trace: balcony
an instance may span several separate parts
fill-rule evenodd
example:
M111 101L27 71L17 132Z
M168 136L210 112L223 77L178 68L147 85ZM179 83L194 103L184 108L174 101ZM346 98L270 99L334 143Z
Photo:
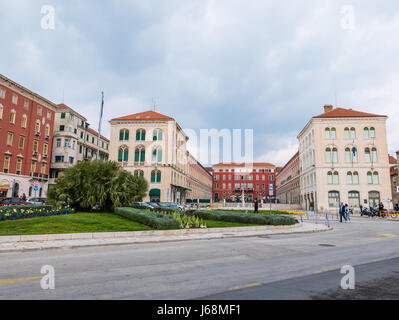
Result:
M50 136L49 138L49 135L46 135L45 138L47 140L49 140Z
M35 136L40 136L40 132L38 131L36 131L35 134Z
M33 151L33 156L38 156L38 152L37 151Z

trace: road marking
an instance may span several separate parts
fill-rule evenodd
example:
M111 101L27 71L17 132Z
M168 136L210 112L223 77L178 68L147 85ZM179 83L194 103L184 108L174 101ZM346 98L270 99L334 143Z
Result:
M397 236L393 234L381 234L377 236L381 237L390 238L394 238Z
M331 271L335 270L333 269L323 269L325 270L320 270L315 272L315 274L319 274Z
M260 283L251 283L253 284L249 284L241 286L233 287L228 290L231 291L243 289L248 288L259 286L262 284Z
M21 282L35 280L43 278L41 277L33 277L29 278L22 278L10 279L0 280L0 285L11 284Z

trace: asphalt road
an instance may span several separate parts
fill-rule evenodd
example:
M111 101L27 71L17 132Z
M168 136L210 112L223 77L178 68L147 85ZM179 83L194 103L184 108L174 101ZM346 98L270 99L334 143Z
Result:
M0 299L190 299L302 299L339 297L338 290L342 276L339 271L342 266L351 265L355 267L357 284L367 281L385 281L396 278L392 276L398 271L399 243L399 222L370 220L358 218L344 224L334 223L334 230L321 233L194 241L55 250L0 254ZM52 265L55 270L55 290L42 290L40 286L40 270L43 265ZM395 296L394 288L389 292Z

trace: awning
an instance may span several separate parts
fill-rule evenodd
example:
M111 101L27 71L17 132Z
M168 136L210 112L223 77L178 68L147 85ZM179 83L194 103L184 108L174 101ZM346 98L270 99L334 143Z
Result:
M149 196L160 196L160 189L151 189L149 193Z
M191 189L181 186L171 184L172 188L173 187L187 191L193 191Z
M4 189L2 190L6 189L7 190L11 188L9 182L7 181L1 181L0 184L0 189Z

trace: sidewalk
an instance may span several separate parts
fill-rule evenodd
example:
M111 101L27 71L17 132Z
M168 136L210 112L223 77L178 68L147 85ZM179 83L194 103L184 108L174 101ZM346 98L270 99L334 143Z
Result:
M203 240L244 237L252 237L268 235L321 232L333 229L323 224L303 223L292 226L265 226L230 228L198 229L168 230L144 231L123 232L97 233L63 234L20 236L4 236L0 237L0 253L9 252L19 252L50 249L68 249L84 247L131 244L152 243L197 240Z

